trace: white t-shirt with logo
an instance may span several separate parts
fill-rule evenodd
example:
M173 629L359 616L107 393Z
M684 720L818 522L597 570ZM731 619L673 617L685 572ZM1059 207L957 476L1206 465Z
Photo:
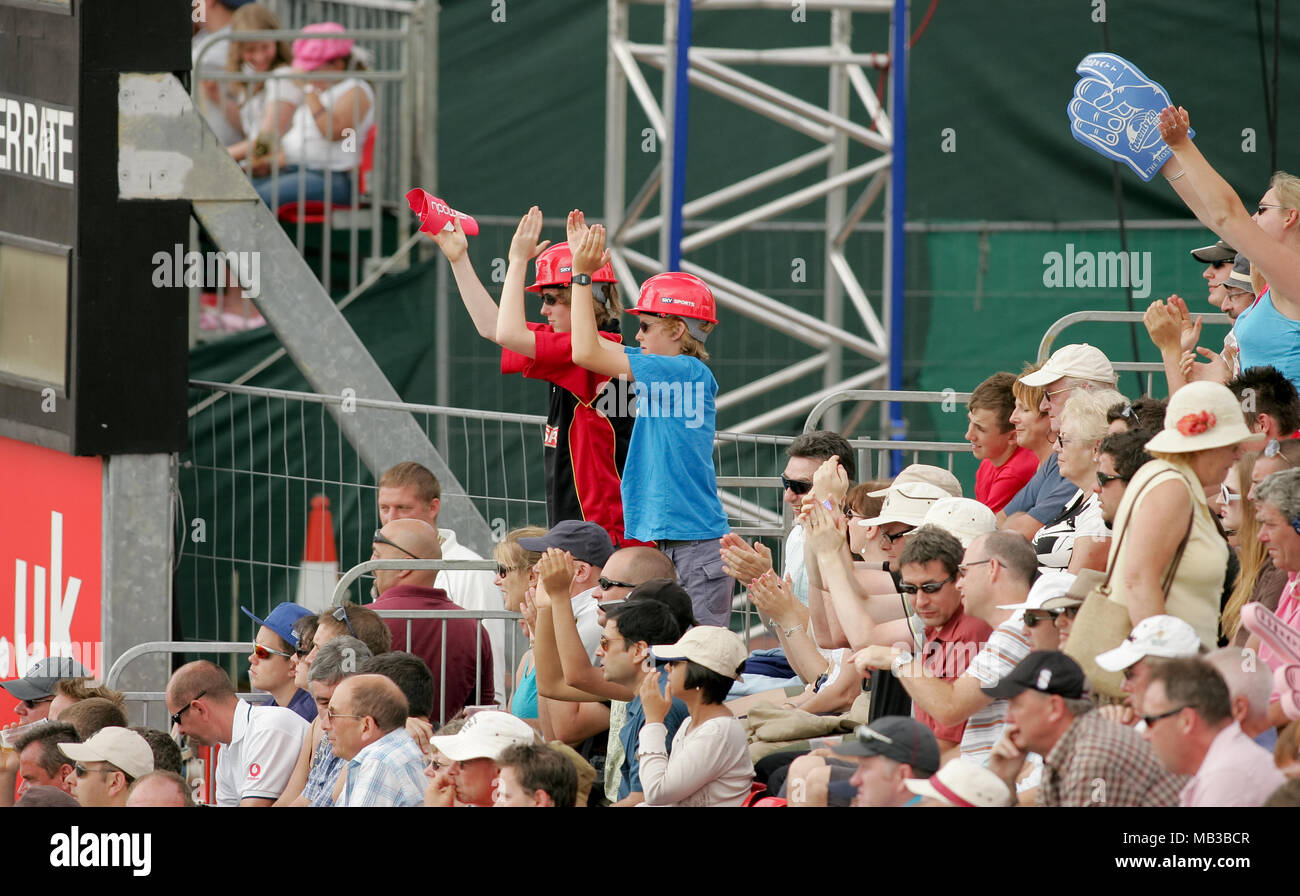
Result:
M275 706L254 706L239 698L233 719L231 744L223 745L219 753L216 775L216 804L220 806L238 806L244 798L277 799L288 784L310 724L291 709Z

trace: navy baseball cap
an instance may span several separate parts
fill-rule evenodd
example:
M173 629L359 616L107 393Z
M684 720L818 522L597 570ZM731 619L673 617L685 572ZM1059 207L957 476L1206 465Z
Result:
M518 539L518 543L523 549L541 553L552 547L567 551L577 560L602 568L615 549L606 530L595 523L577 520L566 520L558 523L542 536Z

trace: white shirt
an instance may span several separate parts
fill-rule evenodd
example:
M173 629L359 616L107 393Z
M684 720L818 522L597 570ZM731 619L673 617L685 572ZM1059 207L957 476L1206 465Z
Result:
M202 30L192 37L192 64L195 78L202 80L204 74L225 72L231 42L224 40L215 40L207 46L201 57L197 54L199 45L215 35L225 34L231 30L229 25L215 31ZM209 103L201 87L196 97L200 113L224 147L239 141L240 136L226 118L222 105ZM223 95L230 82L217 82Z
M281 139L287 165L295 165L314 170L335 171L348 171L359 167L365 139L374 122L374 97L372 88L363 80L350 78L336 83L328 89L318 93L319 100L326 109L331 109L338 100L354 88L360 88L369 101L369 108L345 147L345 140L332 140L323 135L312 114L310 105L305 102L296 109L289 131ZM345 111L341 106L335 114L341 117Z
M598 601L594 598L595 587L570 598L579 636L592 664L596 664L596 653L603 631L597 619Z
M253 706L241 698L237 703L233 719L231 744L223 744L218 756L216 776L216 803L220 806L238 806L244 798L276 799L281 795L291 776L310 724L291 709L275 706Z
M804 545L806 540L806 532L797 522L787 535L784 548L785 575L791 577L793 594L807 607L809 601L809 579L805 565Z
M296 108L302 103L302 92L292 79L286 77L272 79L262 82L249 82L249 90L261 83L262 89L247 96L240 108L240 118L245 138L252 140L258 135L267 107L280 102L287 103ZM274 70L278 73L287 73L293 71L288 65L281 65Z
M691 718L686 719L678 729L673 741L671 757L666 747L667 727L662 723L648 723L643 726L638 742L639 772L645 796L645 806L739 807L750 792L755 771L749 755L747 734L741 722L734 716L711 718L696 728Z
M445 590L450 600L466 610L505 610L504 597L494 582L494 573L486 570L441 570L435 580L435 587ZM498 701L505 702L505 675L507 667L504 648L506 637L504 620L496 619L483 622L491 643L494 671L494 688ZM438 528L443 560L482 560L483 558L472 550L459 544L453 530Z

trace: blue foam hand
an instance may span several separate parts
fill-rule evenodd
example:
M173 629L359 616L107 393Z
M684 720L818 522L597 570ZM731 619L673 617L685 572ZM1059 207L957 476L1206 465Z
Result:
M1067 108L1072 134L1077 141L1109 158L1126 164L1145 181L1151 181L1173 152L1162 142L1159 131L1159 111L1172 104L1164 88L1122 57L1108 53L1094 53L1085 57L1075 69L1081 77Z

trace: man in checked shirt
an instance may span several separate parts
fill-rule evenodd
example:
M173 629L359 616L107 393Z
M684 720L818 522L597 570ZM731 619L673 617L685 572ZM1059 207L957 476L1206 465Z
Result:
M335 690L326 710L324 728L336 754L345 761L343 787L335 806L417 806L423 804L425 757L405 728L408 711L407 700L395 683L380 674L358 674L344 680Z

